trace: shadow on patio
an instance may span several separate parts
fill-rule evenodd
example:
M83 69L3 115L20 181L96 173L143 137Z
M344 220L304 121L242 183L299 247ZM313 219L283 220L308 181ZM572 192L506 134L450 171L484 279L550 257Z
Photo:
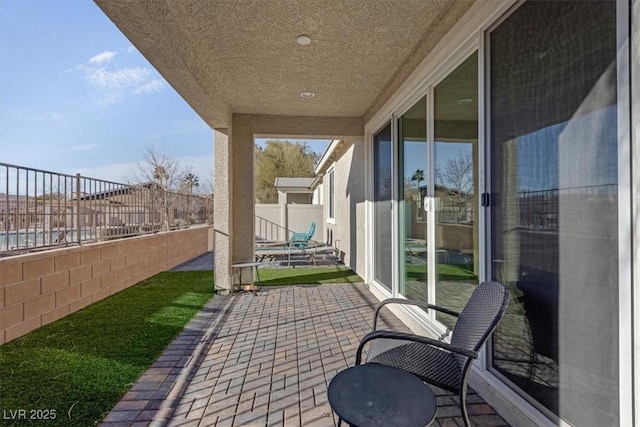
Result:
M364 284L333 284L308 286L266 287L256 295L215 296L102 422L103 427L112 427L117 425L228 426L335 426L336 422L327 401L326 386L334 375L354 363L356 348L360 338L370 330L370 321L377 301ZM497 426L507 424L471 389L468 395L469 414L474 425ZM448 426L463 425L457 400L449 393L436 389L439 408L435 425ZM385 324L403 328L396 317L387 312L383 318Z

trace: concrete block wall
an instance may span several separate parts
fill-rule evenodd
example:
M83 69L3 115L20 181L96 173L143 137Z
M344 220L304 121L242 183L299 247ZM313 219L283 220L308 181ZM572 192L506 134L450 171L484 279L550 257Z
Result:
M156 234L30 254L0 258L0 345L19 337L43 325L50 323L131 286L158 273L171 268L208 251L210 244L210 227L199 227Z

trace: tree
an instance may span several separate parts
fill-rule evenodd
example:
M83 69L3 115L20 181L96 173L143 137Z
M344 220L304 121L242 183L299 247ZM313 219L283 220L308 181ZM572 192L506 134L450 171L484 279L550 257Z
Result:
M181 188L181 192L187 193L186 199L185 214L185 219L189 222L193 222L194 212L192 211L199 209L198 202L194 208L191 198L194 192L194 188L199 187L199 179L197 175L190 171L183 175L182 179Z
M141 161L137 162L137 169L134 176L135 183L140 184L148 184L153 183L166 191L173 191L178 190L187 169L180 160L169 156L164 150L160 150L154 147L148 147L145 150Z
M196 175L192 172L187 172L182 178L182 189L188 191L189 195L194 193L194 188L200 187L199 186L199 179L197 175Z
M455 157L449 158L443 168L439 167L435 167L435 174L436 182L446 194L445 203L456 215L458 223L467 222L469 209L473 202L473 160L470 152L465 153L460 153Z
M150 147L145 149L142 160L137 163L137 168L134 178L136 184L146 186L150 188L150 196L153 209L157 209L161 212L163 220L163 230L169 230L169 216L170 210L175 202L175 197L168 192L179 190L188 169L182 163L179 159L168 156L164 150L160 150L154 147Z
M420 210L422 206L422 193L420 188L420 184L425 178L424 170L420 169L416 169L416 170L411 177L411 181L417 181L417 196L416 205L417 203L416 215L418 219L422 219L422 215Z
M414 173L411 178L412 181L417 181L418 185L418 189L420 186L420 182L424 180L424 170L418 169L414 172Z
M301 144L288 141L272 140L268 140L263 148L256 145L255 149L256 155L255 193L256 201L262 203L277 203L278 199L277 192L274 185L277 177L314 177L314 166L317 160L317 155L305 144Z

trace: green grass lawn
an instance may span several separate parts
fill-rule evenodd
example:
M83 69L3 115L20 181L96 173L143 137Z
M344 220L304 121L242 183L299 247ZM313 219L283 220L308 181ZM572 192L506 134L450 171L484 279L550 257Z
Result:
M90 426L99 423L174 338L212 296L213 272L164 272L108 298L0 347L0 425L35 425ZM10 411L25 409L28 417L32 409L44 411L33 415L43 415L55 410L55 421L11 421Z
M438 268L437 271L439 280L449 280L453 281L460 280L477 280L478 277L472 272L472 266L455 265L445 264L438 264ZM408 280L424 280L427 273L427 268L426 264L417 264L412 265L406 265L406 272Z
M164 272L110 297L0 347L0 425L14 426L29 425L89 426L98 424L192 318L213 295L213 273L206 272ZM347 267L336 267L260 269L262 284L268 286L306 284L347 283L362 282L361 278ZM16 410L26 410L26 414L55 416L55 420L43 421L15 420Z
M260 268L259 273L262 285L268 286L287 285L310 284L347 283L354 283L364 281L357 274L347 267L343 266L336 266L334 267L319 267L297 268Z

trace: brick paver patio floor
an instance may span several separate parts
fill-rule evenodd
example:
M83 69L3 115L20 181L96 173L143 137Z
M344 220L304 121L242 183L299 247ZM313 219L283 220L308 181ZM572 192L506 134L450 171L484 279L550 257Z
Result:
M103 427L132 426L333 426L337 423L327 402L327 384L337 372L353 365L358 340L368 332L376 300L364 284L331 284L302 286L266 287L256 295L215 296L107 416L102 423ZM468 407L472 423L479 426L502 426L508 424L472 390L468 392ZM447 426L463 425L456 396L435 388L438 402L438 414L434 425ZM387 327L404 328L396 317L387 312L383 319Z

